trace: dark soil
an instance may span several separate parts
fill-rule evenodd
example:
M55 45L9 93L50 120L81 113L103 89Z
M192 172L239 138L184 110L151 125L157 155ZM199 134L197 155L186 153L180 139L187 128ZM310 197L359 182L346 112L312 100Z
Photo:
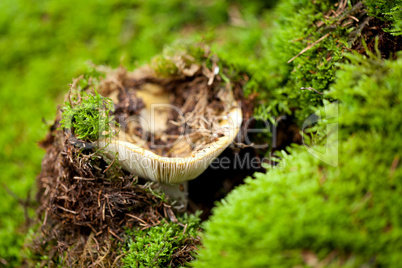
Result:
M221 200L236 187L244 183L244 178L251 177L256 172L266 172L262 164L275 165L276 163L264 157L264 153L268 150L273 156L276 151L286 150L287 147L292 144L302 144L302 136L293 116L288 116L280 120L276 129L276 135L273 136L271 141L262 140L251 133L247 133L247 130L244 125L238 137L238 144L225 150L215 161L222 165L211 164L206 171L197 178L189 182L189 211L193 212L197 210L202 210L201 219L206 220L211 215L211 211L215 204ZM269 147L264 151L257 150L251 146L243 149L246 134L250 140L255 141L261 144L268 144ZM247 128L256 128L254 120ZM243 107L253 107L245 102Z
M402 50L402 36L395 36L387 32L387 29L390 28L390 23L383 19L375 18L368 16L364 2L360 1L356 3L350 9L347 0L341 0L326 14L324 14L324 18L332 22L328 26L322 21L317 22L316 25L319 29L323 29L326 31L339 27L346 29L352 29L349 35L349 44L352 49L362 54L367 55L363 41L365 42L369 51L377 55L376 46L376 38L378 38L378 50L383 58L387 59L391 57L395 59L396 55L396 52Z
M157 225L162 222L177 221L169 200L163 200L156 195L160 190L157 184L143 181L122 171L116 163L108 160L97 152L95 148L85 149L85 141L77 142L68 131L57 130L58 118L46 139L41 144L47 152L42 164L42 170L38 178L38 192L37 199L40 205L38 212L41 227L29 246L33 254L33 258L26 262L27 266L36 261L40 266L55 267L61 260L70 267L115 267L120 265L119 261L120 247L126 242L125 229L136 227L144 229ZM199 243L199 238L193 238L185 247L176 249L175 257L172 262L174 268L192 260L190 252L194 250ZM47 259L42 258L47 255Z
M384 30L390 28L390 24L377 18L373 18L369 17L371 18L367 18L365 25L361 32L361 38L356 40L352 48L353 49L362 54L367 55L366 50L362 42L363 39L365 41L370 52L376 54L376 38L378 38L378 49L380 53L382 58L387 59L391 58L396 59L396 52L402 50L402 36L394 36Z
M206 171L197 178L195 180L189 181L189 211L194 212L198 210L202 210L201 219L206 220L211 215L211 211L215 204L223 198L236 187L244 183L244 179L257 171L263 172L264 170L261 166L261 158L253 148L245 148L238 152L235 152L229 148L224 151L216 160L219 163L230 163L228 164L224 164L220 167L215 167L215 165L211 165ZM254 158L258 164L251 166L250 161Z

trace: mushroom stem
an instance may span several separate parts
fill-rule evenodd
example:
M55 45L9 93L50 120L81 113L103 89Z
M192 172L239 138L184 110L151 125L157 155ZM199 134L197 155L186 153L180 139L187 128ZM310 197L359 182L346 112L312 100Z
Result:
M187 209L188 199L188 183L189 182L185 181L183 183L177 184L159 183L159 184L166 195L170 197L174 202L173 205L176 210L182 212L180 211L184 211Z

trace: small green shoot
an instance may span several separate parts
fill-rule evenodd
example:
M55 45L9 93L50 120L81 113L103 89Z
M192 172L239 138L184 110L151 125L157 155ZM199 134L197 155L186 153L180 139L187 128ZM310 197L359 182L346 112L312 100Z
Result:
M75 134L78 139L89 141L97 140L103 138L111 138L114 133L111 125L115 124L114 118L111 114L114 108L113 103L110 99L102 96L95 90L94 95L83 92L76 93L74 97L78 100L76 104L72 102L66 102L62 110L62 119L60 122L62 128L69 129Z

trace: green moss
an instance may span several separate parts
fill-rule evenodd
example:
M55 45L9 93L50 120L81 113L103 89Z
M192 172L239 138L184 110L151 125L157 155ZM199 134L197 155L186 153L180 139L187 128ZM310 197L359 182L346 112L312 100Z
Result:
M81 101L75 104L72 102L66 102L62 110L62 120L60 121L61 127L72 130L71 131L75 134L78 139L90 141L94 141L103 138L109 138L115 134L112 129L111 125L115 124L114 119L110 114L114 109L112 100L103 97L95 90L94 95L83 92L77 92L80 96Z
M386 14L390 19L392 22L392 26L390 30L389 31L394 35L399 36L397 35L402 35L402 2L398 2L400 3L396 6L392 8L390 12Z
M334 22L324 18L324 14L333 8L333 1L320 1L320 4L315 4L311 1L283 1L276 10L277 17L272 36L268 39L264 57L264 67L255 79L254 85L249 90L256 91L261 94L261 99L270 100L267 104L267 108L271 116L277 116L285 113L290 114L292 109L296 109L295 114L297 119L302 122L313 112L313 108L322 104L322 96L313 91L300 89L312 87L319 92L327 91L334 78L334 74L336 70L336 63L343 61L343 49L348 46L348 33L349 29L338 26L334 27L324 27ZM318 40L320 41L302 54L297 56L302 51ZM324 26L316 27L319 21L325 22ZM264 92L259 89L260 85L265 86ZM257 110L256 115L263 115Z
M331 10L336 9L335 1L283 0L272 10L266 10L261 13L261 19L256 19L245 11L241 11L244 21L244 26L229 28L211 35L210 39L219 40L224 40L214 45L213 49L225 63L235 69L248 74L250 79L244 87L245 94L257 94L257 104L253 116L259 120L267 120L275 121L276 117L286 114L294 116L300 126L318 107L323 105L323 96L315 91L322 92L327 91L334 80L338 64L345 61L344 54L350 46L351 33L353 29L352 25L345 26L337 20L340 18L330 18L323 16ZM345 14L350 13L354 6L354 2L345 9ZM303 88L312 88L315 90L301 89ZM308 47L301 55L297 55Z
M364 0L364 3L367 8L367 10L370 15L371 16L384 19L384 14L388 13L394 6L400 2L399 0L372 0Z
M260 20L246 19L246 28L240 28L230 29L222 34L226 42L214 46L214 51L224 60L250 75L250 80L244 88L247 94L254 92L258 94L259 104L256 109L254 115L260 119L268 119L285 114L294 114L300 125L308 116L314 112L315 107L323 106L323 96L314 91L327 92L334 80L338 64L346 61L344 54L350 50L351 46L359 37L355 32L357 24L350 24L343 26L346 21L339 20L343 15L333 18L326 16L332 10L337 10L338 1L285 0L280 2L274 10L265 12ZM396 28L401 19L396 14L402 11L397 1L385 1L380 9L384 13L394 14L395 20L385 16ZM343 13L357 15L351 11L358 5L358 1L350 1ZM298 56L296 56L306 48L310 48ZM315 46L310 46L316 41L320 41ZM369 12L372 17L378 13ZM300 89L302 88L313 88L314 90ZM373 5L379 1L371 1ZM248 14L243 12L245 18ZM213 37L219 39L219 35Z
M193 42L189 42L181 41L165 47L162 53L159 54L152 58L151 62L151 66L157 75L164 77L174 76L179 74L179 70L190 68L192 64L201 65L205 60L209 53L205 50L205 46L201 44L197 44Z
M345 21L340 19L350 15L364 14L355 11L360 9L358 1L349 1L342 15L334 18L326 15L331 14L330 10L337 10L338 1L304 1L286 0L280 2L274 10L265 12L260 20L247 20L247 29L237 28L222 34L227 41L222 45L214 45L214 49L222 59L236 68L250 74L250 81L245 85L244 89L247 94L257 93L257 104L253 116L259 120L273 120L284 114L293 115L299 126L319 107L324 104L324 94L318 94L327 92L335 79L335 73L339 69L338 65L346 61L345 55L350 49L353 43L360 38L358 33L358 24L349 24L344 27ZM386 4L387 8L382 8L383 12L393 10L400 13L398 1ZM359 17L362 22L365 17Z
M226 40L214 45L213 49L226 64L234 69L248 74L250 79L244 87L245 95L256 94L257 100L253 116L258 120L262 121L269 120L274 124L276 118L283 115L291 115L299 126L319 107L323 105L324 101L323 95L318 93L327 91L334 80L338 64L345 61L344 53L350 46L350 35L353 29L351 25L343 27L337 18L331 18L323 16L336 8L337 1L283 0L272 10L265 10L261 15L260 20L253 17L245 11L241 13L244 19L245 26L229 28L210 37L215 40ZM354 6L352 4L345 9L345 14L350 13ZM263 138L267 140L272 140L269 131ZM299 55L305 48L310 48ZM301 89L303 88L312 88L315 90Z
M392 26L387 30L394 35L402 35L402 0L379 0L381 1L375 0L364 0L364 4L366 5L368 13L370 16L378 18L384 21L388 21Z
M122 261L125 267L170 267L170 263L175 257L175 253L179 252L178 256L180 256L180 250L187 251L190 257L195 255L195 251L190 249L186 249L189 245L194 246L195 241L198 241L199 229L199 220L198 215L190 215L185 214L183 217L178 219L181 224L171 222L162 224L145 230L132 230L128 231L128 236L133 238L128 241L127 249L123 251L125 255Z
M332 86L330 95L341 100L338 124L340 137L338 152L339 161L337 167L331 167L313 156L302 147L291 150L291 154L285 157L278 168L271 169L267 174L257 173L255 179L248 179L247 184L238 188L231 194L215 209L212 217L205 226L206 230L204 241L205 249L201 250L199 258L194 267L293 267L297 265L311 266L319 262L326 267L357 267L366 266L397 267L402 261L402 213L396 204L402 203L402 169L398 165L402 140L399 134L402 128L397 116L402 113L400 82L400 75L402 71L402 59L395 61L383 61L379 59L366 59L361 56L347 56L353 63L342 65L336 76L336 83ZM314 146L314 150L325 149L320 146ZM328 135L330 140L336 136Z

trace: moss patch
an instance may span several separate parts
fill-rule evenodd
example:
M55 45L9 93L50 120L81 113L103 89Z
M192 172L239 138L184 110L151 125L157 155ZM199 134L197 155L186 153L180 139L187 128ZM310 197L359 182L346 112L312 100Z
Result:
M129 240L127 249L123 250L125 255L122 260L123 266L127 268L132 267L187 267L190 261L195 260L196 246L199 242L199 218L195 215L189 215L185 214L183 218L179 218L177 223L165 223L148 230L134 230L128 232L129 237L133 237Z
M384 266L389 267L397 266L401 261L400 251L402 247L402 215L395 205L401 203L402 183L401 185L402 171L399 164L401 140L400 136L401 126L395 116L402 112L400 103L402 97L399 84L402 67L402 60L392 61L383 61L376 57L369 59L357 56L347 56L353 63L343 65L337 73L337 81L331 88L331 96L341 99L339 119L339 161L337 167L331 167L313 156L302 147L291 150L291 154L283 159L280 166L271 170L266 174L258 173L255 180L249 179L247 184L235 190L214 210L214 215L205 226L206 232L203 242L206 249L201 250L199 260L195 263L195 267L210 267L219 265L221 267L291 267L298 265L336 267ZM324 147L316 146L314 150L322 150ZM329 142L333 139L333 135L328 135Z

